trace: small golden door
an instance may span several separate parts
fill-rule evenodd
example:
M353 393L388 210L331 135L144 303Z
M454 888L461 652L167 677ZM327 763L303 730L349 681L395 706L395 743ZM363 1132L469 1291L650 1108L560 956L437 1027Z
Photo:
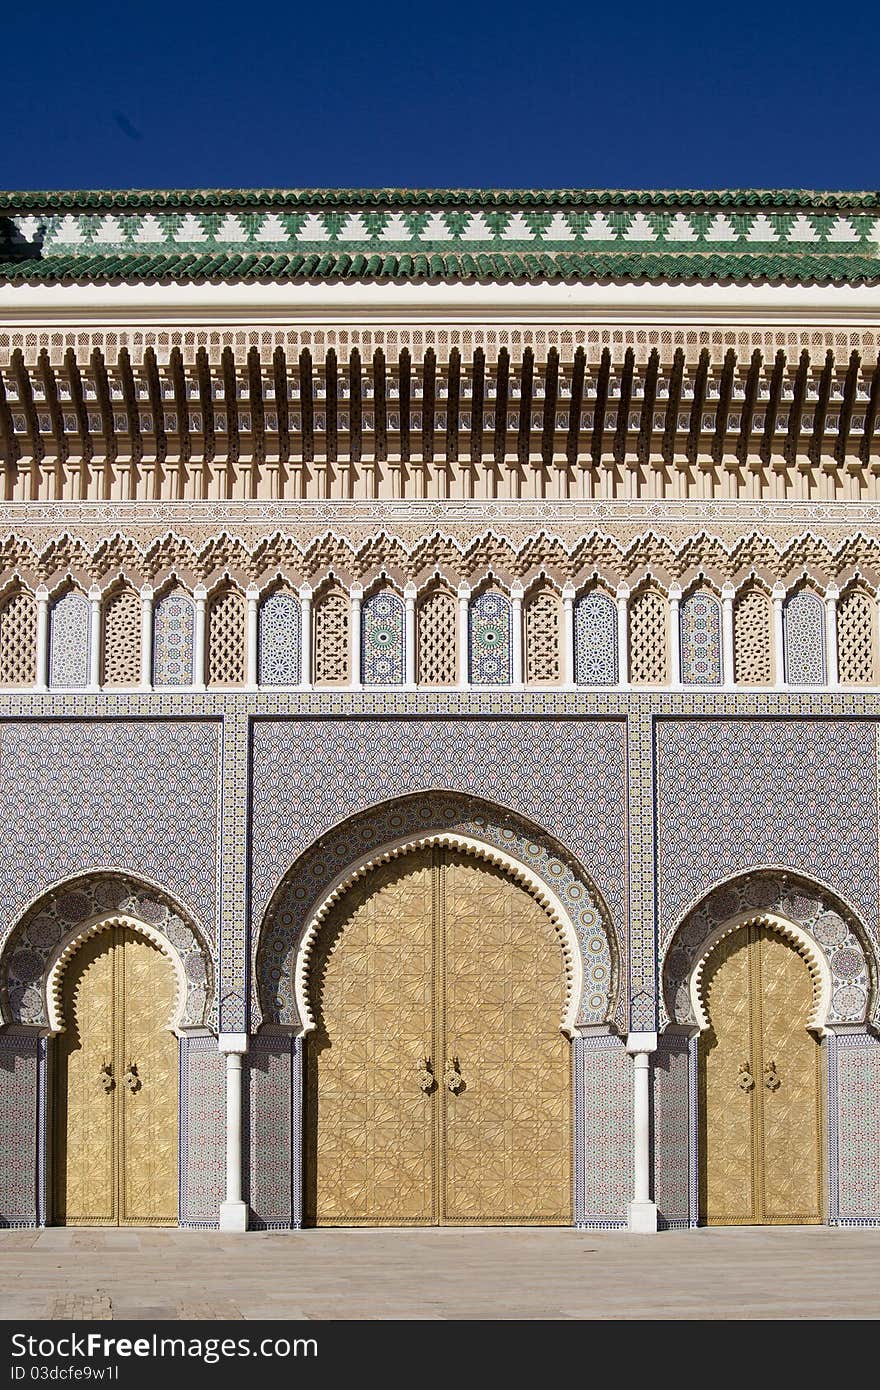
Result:
M54 1219L64 1225L168 1225L178 1221L178 1041L169 1027L175 1000L175 982L171 965L153 943L127 927L112 926L88 939L72 957L64 976L62 994L65 1028L56 1041L55 1092Z
M821 1046L806 1026L811 1011L813 986L808 967L796 949L779 934L764 927L743 927L722 940L705 965L704 994L710 1026L700 1039L701 1169L701 1210L707 1224L816 1224L822 1221L821 1104Z

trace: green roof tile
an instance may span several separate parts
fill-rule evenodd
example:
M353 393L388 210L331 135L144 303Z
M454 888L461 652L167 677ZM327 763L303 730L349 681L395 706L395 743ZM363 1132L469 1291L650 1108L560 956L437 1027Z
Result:
M197 190L0 193L0 280L10 283L88 283L92 282L413 279L506 281L588 280L759 281L866 284L880 281L880 194L873 192L814 192L797 190L645 191L597 190Z

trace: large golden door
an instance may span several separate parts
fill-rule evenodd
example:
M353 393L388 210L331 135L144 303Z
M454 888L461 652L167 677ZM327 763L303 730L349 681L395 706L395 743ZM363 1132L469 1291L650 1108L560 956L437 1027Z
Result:
M130 929L113 926L84 942L69 964L63 982L64 1031L57 1040L55 1130L55 1219L62 1225L176 1225L178 1202L178 1041L168 1026L174 1007L175 983L170 965L155 945Z
M700 1040L701 1162L702 1211L708 1224L816 1224L822 1220L821 1109L821 1048L806 1026L811 1009L813 987L807 964L791 944L775 932L759 927L742 928L723 939L705 966L704 993L710 1026Z
M565 994L564 962L555 929L541 906L505 874L470 857L439 849L417 852L374 871L345 897L323 929L313 965L312 984L316 1028L307 1045L306 1219L319 1225L568 1224L571 1218L571 1118L570 1045L559 1029Z

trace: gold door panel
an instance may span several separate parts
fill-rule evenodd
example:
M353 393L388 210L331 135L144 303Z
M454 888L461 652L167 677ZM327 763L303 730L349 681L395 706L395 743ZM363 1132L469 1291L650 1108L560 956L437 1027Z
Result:
M546 912L523 888L500 871L465 855L449 854L441 870L445 880L441 896L445 942L445 1040L443 1055L462 1079L443 1086L445 1181L441 1182L443 1220L451 1224L571 1224L571 1163L570 1044L559 1028L565 997L564 962L557 933Z
M700 1096L703 1127L701 1186L702 1207L708 1224L754 1224L760 1220L757 1201L755 1137L756 1074L753 1062L751 964L748 931L726 936L709 958L704 971L704 995L710 1027L700 1040Z
M710 1027L700 1040L701 1166L702 1209L708 1224L814 1224L821 1221L822 1185L821 1049L806 1025L812 1002L812 982L805 961L787 940L765 927L743 928L722 941L706 965L704 990Z
M466 857L438 849L414 853L375 870L336 906L320 934L310 975L316 1027L307 1042L306 1218L318 1225L569 1224L571 1217L571 1146L570 1045L559 1031L565 988L563 953L548 914L521 888L498 871Z
M75 954L63 977L62 998L66 1028L57 1038L56 1071L58 1080L55 1114L55 1220L64 1225L116 1225L116 1097L114 1013L114 936L110 930L88 939Z
M421 1089L421 1061L435 1056L432 1005L432 944L433 880L430 853L420 853L378 868L345 896L322 930L313 964L316 1030L308 1039L306 1090L309 1120L306 1160L306 1213L309 1221L319 1225L394 1225L429 1224L437 1218L433 1173L433 1138L436 1085Z
M177 1037L167 1028L175 1003L175 981L171 967L154 944L128 929L119 929L117 997L119 1001L121 1082L118 1088L120 1107L120 1225L176 1224L178 1219L178 1085L179 1049Z
M821 1115L821 1051L813 1035L804 1026L812 1005L813 985L807 966L797 951L779 935L761 928L758 935L761 981L761 1084L764 1166L763 1212L766 1224L815 1224L821 1222L822 1178L820 1159Z
M78 1225L176 1224L178 1184L178 1041L168 1026L176 999L172 967L155 945L131 930L113 927L96 934L79 948L66 970L62 989L65 1029L57 1039L55 1100L55 1219L59 1224Z

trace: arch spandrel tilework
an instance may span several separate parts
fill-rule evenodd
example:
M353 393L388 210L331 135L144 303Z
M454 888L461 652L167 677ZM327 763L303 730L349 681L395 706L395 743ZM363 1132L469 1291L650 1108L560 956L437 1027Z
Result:
M301 680L301 610L299 600L291 593L280 588L264 598L260 606L258 634L258 681L261 686L296 686Z
M660 719L657 724L658 880L660 943L663 949L684 913L718 882L761 865L783 865L824 883L854 910L875 942L878 916L878 873L876 835L865 833L865 827L876 825L877 774L876 729L873 722L856 720Z
M361 617L362 681L364 685L402 685L405 677L405 627L404 604L397 595L387 590L382 590L369 596L363 603Z
M300 1027L307 1021L300 1016L294 989L294 964L297 948L320 906L351 866L376 854L380 860L388 847L447 837L454 844L456 836L484 847L488 858L495 849L505 858L522 865L531 879L544 884L561 906L579 944L583 973L581 996L573 1008L575 1027L607 1022L614 1012L619 976L615 936L603 902L580 868L545 833L477 800L439 794L427 797L410 797L375 808L335 828L295 863L285 876L266 913L255 949L253 1011L260 1020Z
M38 1027L49 1027L45 977L67 941L75 940L92 923L118 913L167 939L181 964L187 987L180 1017L180 1027L201 1026L210 1020L213 1001L214 964L211 953L186 911L160 888L127 875L106 872L76 877L56 886L28 908L5 941L0 958L0 1008L5 1022Z
M624 723L619 719L391 718L350 718L256 720L252 732L251 854L251 920L259 922L284 870L334 825L384 802L391 787L401 796L420 792L475 796L539 824L583 864L600 891L623 941L627 891L626 745Z
M188 686L192 684L193 672L194 607L192 599L186 594L177 591L164 595L156 605L154 613L153 646L153 682L158 686Z
M0 731L0 817L7 829L0 839L0 932L9 929L34 899L60 879L89 870L116 870L164 884L188 909L207 940L213 940L216 924L217 866L219 802L219 721L197 720L174 723L151 719L121 719L114 721L9 722ZM39 837L33 836L33 823L39 824Z
M485 591L471 601L469 611L469 661L470 681L475 686L509 685L512 677L511 656L511 604L505 595L494 591Z
M679 616L680 624L681 672L682 682L686 685L720 685L722 681L721 612L719 601L710 593L698 591L688 595L681 603Z
M69 589L52 604L50 615L50 636L49 684L53 688L84 688L88 685L89 670L90 605L87 596L78 589Z
M830 985L827 1013L821 1022L828 1025L863 1024L869 1012L874 1022L880 1014L876 993L877 960L866 930L849 908L824 887L801 876L767 868L724 882L686 914L671 940L663 962L661 1021L694 1027L698 1022L694 1008L692 977L714 936L728 924L747 919L787 922L807 937L826 964Z
M784 658L786 681L792 685L823 685L826 679L824 612L822 600L809 589L801 589L789 596L784 605Z
M593 590L578 599L575 604L575 680L577 685L614 686L618 680L618 643L616 603L611 597L600 590Z

